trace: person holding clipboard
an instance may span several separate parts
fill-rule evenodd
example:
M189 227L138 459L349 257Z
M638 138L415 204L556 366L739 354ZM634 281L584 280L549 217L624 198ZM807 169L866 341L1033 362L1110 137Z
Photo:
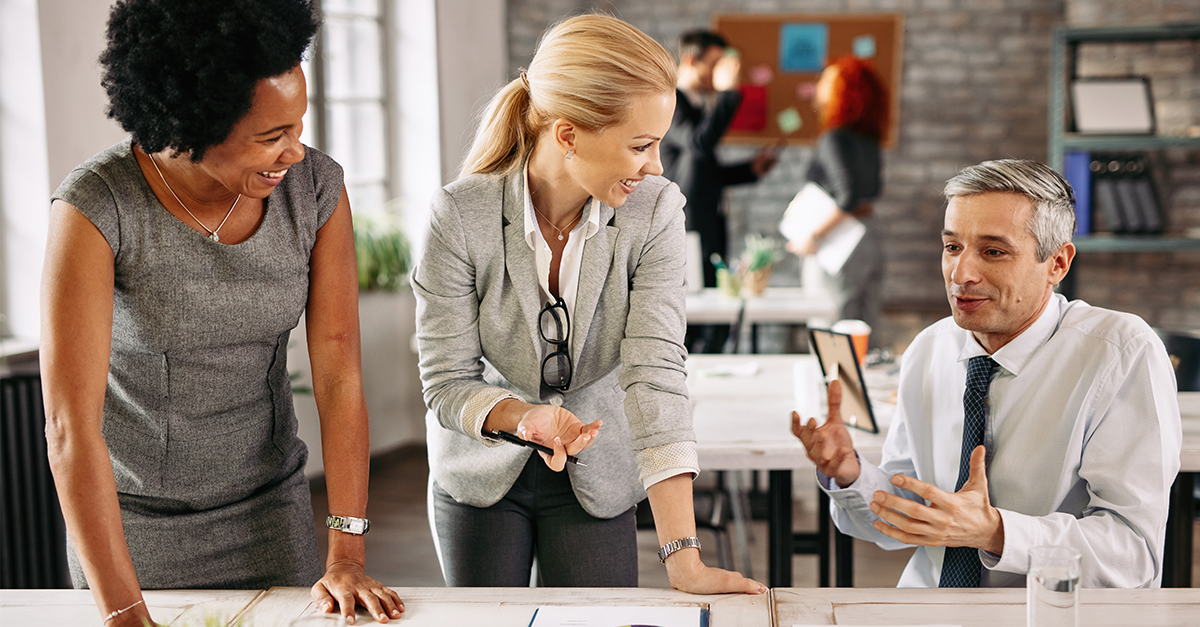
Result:
M417 335L427 412L432 528L446 582L449 586L527 586L535 557L540 586L637 586L635 507L648 494L668 574L673 587L693 593L766 592L762 584L701 563L692 504L692 478L698 471L684 366L684 198L676 185L660 177L659 143L667 132L675 105L675 67L669 54L649 37L619 19L593 13L565 20L545 33L528 70L502 88L489 104L459 178L434 197L426 249L411 278L418 303ZM549 455L501 440L506 432L552 449ZM566 465L571 454L587 464Z
M786 214L780 231L790 238L786 249L800 256L818 255L823 245L832 244L835 235L848 230L855 221L859 222L857 242L841 243L850 247L834 264L822 263L828 286L837 301L840 319L859 319L876 328L879 317L883 259L879 237L870 220L871 202L880 195L882 162L880 145L888 129L888 101L882 80L866 61L853 57L844 57L828 64L817 85L815 101L826 130L819 138L806 178L808 183L798 196L798 201L808 202L808 197L821 197L837 209L819 213L818 222L801 225L801 235L791 236L787 224L794 217Z

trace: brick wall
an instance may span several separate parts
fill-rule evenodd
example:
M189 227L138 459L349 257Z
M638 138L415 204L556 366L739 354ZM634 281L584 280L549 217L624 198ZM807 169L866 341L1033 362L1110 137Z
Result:
M940 231L943 212L942 185L961 168L987 159L1009 157L1046 160L1049 50L1052 30L1070 19L1072 25L1096 25L1102 19L1129 24L1131 17L1112 17L1116 7L1125 7L1142 22L1200 21L1200 3L1193 0L1121 2L1113 0L712 0L577 2L561 0L509 0L510 64L514 71L530 62L539 33L561 16L597 9L619 15L674 50L677 35L688 29L707 26L713 13L760 12L787 13L902 13L905 27L898 147L885 153L884 193L875 206L876 221L886 237L885 319L876 335L882 344L904 346L923 326L949 313L940 276ZM1079 294L1091 302L1138 312L1155 324L1200 324L1200 252L1165 256L1089 255L1079 274ZM785 149L777 168L758 184L729 190L727 201L733 255L738 254L744 233L776 234L780 216L800 186L811 152L809 146ZM1200 151L1164 151L1156 159L1172 166L1163 168L1165 202L1172 206L1171 228L1200 227ZM1167 105L1160 119L1173 125L1197 124L1200 90L1195 80L1185 79L1172 83L1183 104ZM1170 55L1175 72L1194 76L1200 67L1195 47L1161 45L1147 55L1137 54L1136 68L1157 68L1162 55ZM1130 289L1151 291L1141 276L1159 271L1178 294L1159 305L1150 297L1129 297ZM792 257L773 274L772 285L798 284L798 264ZM733 146L722 148L727 159L749 158L754 148Z

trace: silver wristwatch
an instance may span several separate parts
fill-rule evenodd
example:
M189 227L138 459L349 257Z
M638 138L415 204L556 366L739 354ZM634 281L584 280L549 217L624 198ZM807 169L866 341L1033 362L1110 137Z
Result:
M326 526L331 529L339 530L343 532L358 535L366 534L370 528L370 522L368 519L345 516L339 516L329 515L326 519Z
M666 558L675 552L682 549L693 547L700 551L701 549L699 538L694 536L681 538L670 542L662 546L658 552L658 556L661 562L665 563Z

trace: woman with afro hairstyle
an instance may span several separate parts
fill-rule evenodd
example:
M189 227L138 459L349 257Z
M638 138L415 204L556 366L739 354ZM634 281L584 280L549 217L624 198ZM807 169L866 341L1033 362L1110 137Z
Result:
M70 570L75 587L90 587L107 627L151 621L140 590L170 588L260 589L275 586L310 586L319 608L352 617L360 603L380 622L399 617L404 607L395 593L364 574L363 522L329 530L326 570L322 577L305 468L307 452L298 435L285 356L290 333L305 313L331 512L344 519L365 517L368 473L368 417L361 386L356 269L350 210L340 165L298 141L308 101L300 60L321 23L309 0L119 0L110 13L107 48L100 58L112 116L131 136L78 166L55 191L43 281L41 358L50 460L68 530Z
M879 316L883 260L878 236L869 219L873 201L881 192L881 143L887 132L888 120L888 101L882 81L867 62L853 57L843 57L829 64L817 84L816 101L823 126L827 129L819 138L806 178L826 191L841 210L833 213L825 223L817 226L809 240L788 242L787 249L799 255L813 255L821 239L852 215L863 221L866 231L855 250L847 260L839 274L828 276L827 282L838 305L840 318L860 319L875 327Z

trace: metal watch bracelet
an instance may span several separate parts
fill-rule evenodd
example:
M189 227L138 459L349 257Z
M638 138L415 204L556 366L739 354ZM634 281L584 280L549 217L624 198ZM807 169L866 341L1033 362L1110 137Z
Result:
M329 515L326 519L326 526L331 529L339 530L346 533L357 535L362 535L367 533L370 528L370 523L369 519L346 516L341 516Z
M673 553L682 549L693 547L699 551L701 548L699 537L686 537L674 540L662 546L659 550L658 555L660 562L665 563L665 560Z

